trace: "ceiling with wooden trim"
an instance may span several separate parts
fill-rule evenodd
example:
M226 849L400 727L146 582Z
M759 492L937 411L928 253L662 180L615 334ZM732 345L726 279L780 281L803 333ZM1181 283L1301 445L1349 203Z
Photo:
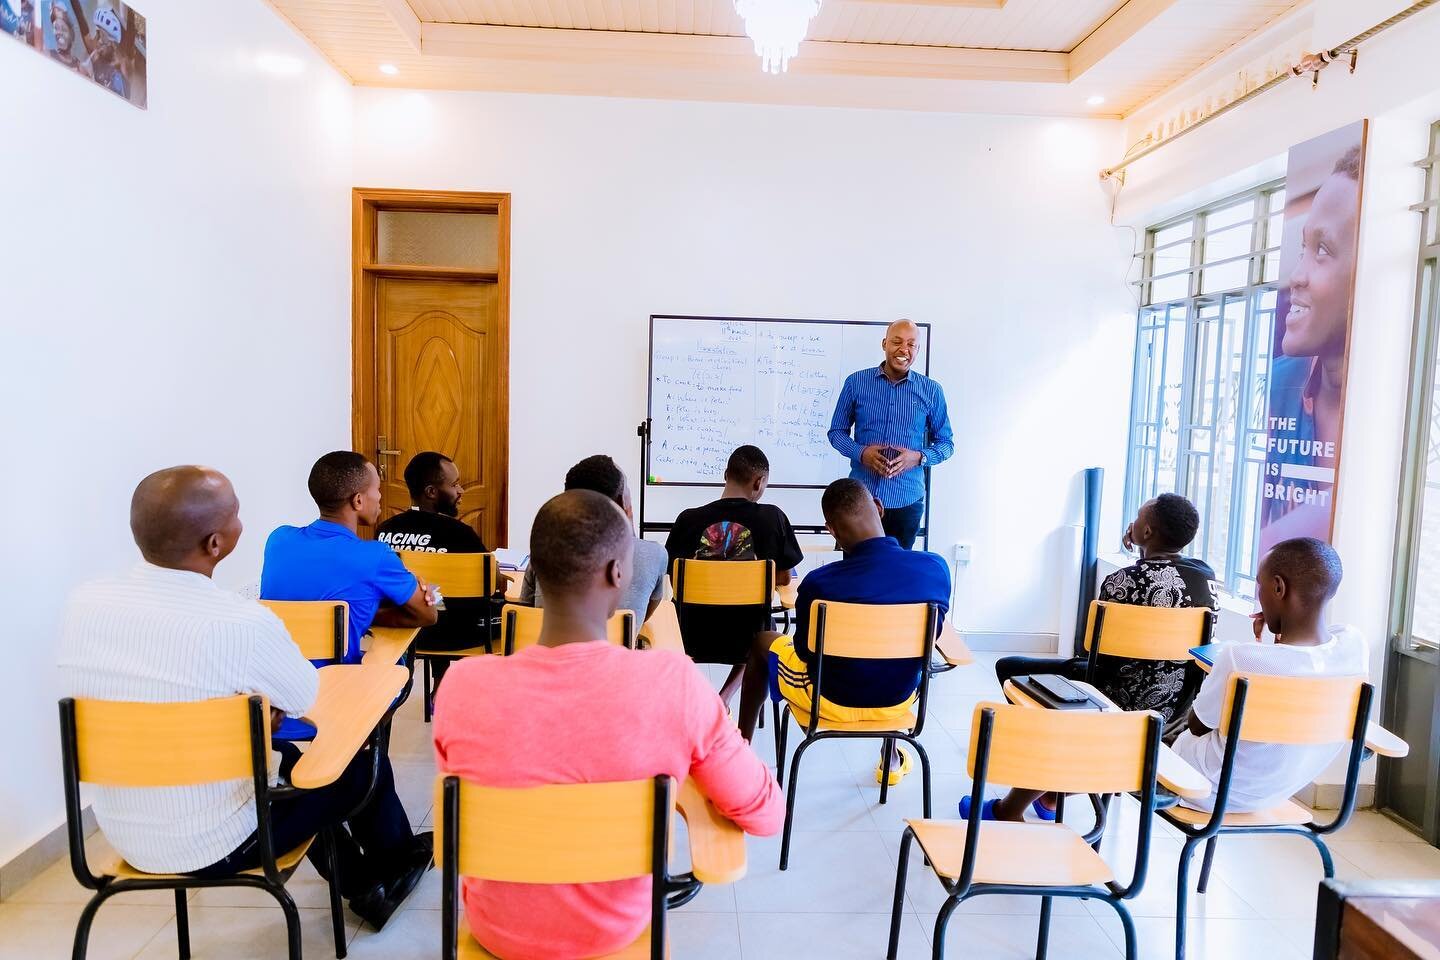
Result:
M825 0L787 74L765 75L731 0L267 0L355 84L403 88L488 90L904 109L1113 117L1125 115L1279 18L1307 5L1308 0Z

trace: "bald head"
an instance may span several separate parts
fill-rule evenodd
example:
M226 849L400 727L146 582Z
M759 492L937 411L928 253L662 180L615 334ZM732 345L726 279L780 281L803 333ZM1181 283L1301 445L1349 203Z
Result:
M228 479L215 469L186 464L157 471L140 482L132 497L130 520L133 537L146 560L159 566L210 573L215 565L233 550L242 529L238 514L238 500Z
M907 376L915 359L920 331L918 325L908 319L899 319L888 325L882 345L885 353L885 372L893 380L900 380Z

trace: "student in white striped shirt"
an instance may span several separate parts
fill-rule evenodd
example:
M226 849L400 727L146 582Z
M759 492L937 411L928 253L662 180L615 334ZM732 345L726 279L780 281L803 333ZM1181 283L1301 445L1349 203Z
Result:
M89 582L73 591L62 623L58 659L64 691L74 697L145 702L185 702L243 694L265 695L275 716L300 716L313 705L319 687L315 668L302 656L278 618L262 606L214 585L213 569L234 549L242 531L235 492L224 475L206 467L180 466L153 473L138 485L131 503L131 529L145 561L123 576ZM96 787L91 796L99 825L111 845L137 869L160 873L223 874L259 866L253 784L242 779L198 786L151 788ZM336 836L341 891L358 915L380 928L414 887L431 862L430 834L414 837L395 790L388 760L382 756L376 793ZM333 785L273 801L271 825L275 850L290 850L325 826L337 822L364 800L373 758L362 753ZM276 744L283 754L278 773L284 779L300 754L292 744ZM312 862L324 876L325 864L312 845Z

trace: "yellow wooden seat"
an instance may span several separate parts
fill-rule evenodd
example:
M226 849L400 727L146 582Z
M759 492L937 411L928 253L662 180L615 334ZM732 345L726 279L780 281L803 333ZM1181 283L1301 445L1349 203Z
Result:
M344 660L348 643L348 602L335 600L299 601L260 600L260 602L279 617L293 640L307 659L339 662Z
M184 875L148 873L137 869L118 856L114 856L96 875L124 879L151 880L186 880ZM287 875L296 868L304 858L316 838L312 837L293 849L275 857L275 864L278 871ZM264 868L257 867L249 870L239 871L237 875L264 877Z
M500 650L507 656L538 643L544 616L543 608L511 604L506 604L501 611L501 635ZM618 610L607 623L607 635L610 643L633 650L636 645L636 629L634 612L629 610Z
M830 721L787 700L775 722L776 772L781 786L785 785L784 770L788 732L787 718L793 716L805 734L791 761L787 801L787 814L783 830L779 867L787 870L794 816L796 786L800 760L807 748L820 740L831 738L858 738L878 740L882 745L883 764L888 768L897 740L905 740L920 759L924 816L931 815L931 772L928 756L918 737L923 729L930 677L929 665L940 623L938 608L935 604L856 604L817 600L811 604L808 643L814 655L808 670L813 701L817 706L825 689L826 664L837 657L865 661L915 660L920 680L914 707L898 718L883 720ZM880 803L887 803L889 776L880 776Z
M442 772L436 777L436 852L442 871L442 954L445 959L493 957L470 936L462 922L459 889L461 877L500 882L539 884L588 884L650 876L655 894L651 899L651 922L646 934L611 958L661 960L668 955L665 890L672 883L667 869L671 820L675 807L673 781L667 776L620 782L556 784L525 788L489 787ZM690 819L692 834L715 839L708 814L697 809ZM703 806L691 790L690 806ZM692 861L697 852L692 835Z
M1292 826L1310 824L1313 819L1312 813L1293 801L1286 801L1279 805L1265 810L1239 813L1227 812L1223 821L1223 826L1246 827L1277 826ZM1211 819L1211 813L1178 805L1166 810L1166 818L1174 822L1195 825L1204 825Z
M438 587L445 599L488 599L494 597L499 588L500 580L498 561L493 553L447 553L412 551L395 551L408 571L426 583ZM481 642L462 650L432 648L425 645L423 631L412 649L412 658L422 663L423 716L426 723L430 722L433 712L435 682L433 678L432 661L439 660L447 662L464 657L499 652L497 625L487 611L476 632Z
M837 730L854 732L899 733L912 730L919 722L918 714L912 709L903 716L892 720L871 720L836 722L820 718L816 724L816 730ZM812 719L808 712L792 704L787 704L790 714L802 728L809 727Z
M284 885L310 848L313 838L287 852L270 849L268 766L270 751L270 714L265 697L241 695L202 701L149 703L67 698L60 701L62 767L72 871L81 885L95 892L77 921L72 957L84 960L95 915L106 899L130 891L169 889L174 891L178 950L182 960L190 955L187 894L191 888L241 886L262 888L284 906L289 960L301 960L301 919ZM146 873L115 856L97 873L88 865L80 791L82 782L114 789L196 786L237 780L254 784L259 868L214 877ZM346 933L331 835L327 830L319 836L330 864L330 904L337 959L346 957Z
M933 958L944 958L946 927L957 905L972 897L996 893L1033 895L1042 898L1036 956L1046 956L1053 897L1101 900L1117 912L1124 930L1126 960L1137 960L1138 948L1133 921L1124 903L1142 890L1152 833L1161 727L1158 715L1150 712L1048 711L1008 704L979 703L972 720L968 767L972 780L969 819L960 821L908 820L901 842L887 958L896 959L911 845L918 842L947 896L938 916L932 940ZM991 782L1021 789L1085 794L1139 793L1141 809L1137 822L1136 857L1129 885L1118 884L1111 866L1090 846L1099 840L1098 828L1084 837L1063 823L1063 799L1057 813L1061 821L1052 825L982 820L985 791Z
M505 960L491 953L478 943L471 934L467 923L462 917L458 937L458 960ZM647 960L651 955L651 933L648 928L639 938L618 952L606 954L593 960ZM669 957L670 953L667 943L664 956Z
M674 561L671 567L671 579L681 638L689 651L692 647L685 637L712 612L708 607L750 608L755 613L754 626L747 634L736 638L736 650L748 651L754 633L767 629L775 590L775 564L768 560L702 560L681 558Z
M1075 886L1105 883L1113 879L1113 871L1101 856L1074 830L1062 824L1017 823L999 821L985 824L980 836L973 877L975 883L1036 886L1049 885ZM936 873L952 880L958 880L962 872L968 829L968 821L941 821L907 820Z
M1365 752L1374 689L1363 676L1316 676L1300 677L1238 672L1230 677L1221 711L1219 733L1226 741L1226 754L1216 783L1227 783L1236 754L1248 744L1348 745L1347 770L1340 808L1330 823L1317 824L1310 812L1291 801L1252 814L1228 812L1228 789L1215 791L1210 813L1176 806L1158 812L1185 836L1179 860L1175 957L1185 960L1189 864L1195 845L1206 845L1196 890L1206 892L1217 841L1222 834L1293 834L1309 840L1319 853L1325 878L1334 877L1333 859L1323 837L1345 826L1353 811L1359 785L1360 768ZM1401 754L1409 748L1401 741L1386 744Z

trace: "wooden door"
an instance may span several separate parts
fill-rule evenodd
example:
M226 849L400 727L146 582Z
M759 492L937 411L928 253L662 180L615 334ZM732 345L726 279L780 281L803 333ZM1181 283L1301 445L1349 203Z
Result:
M382 477L383 516L388 517L408 508L411 501L402 476L405 465L418 452L434 449L454 459L465 489L460 508L460 517L475 528L490 549L505 543L502 506L504 461L501 437L504 379L501 369L498 284L492 280L376 278L376 407L377 461Z

